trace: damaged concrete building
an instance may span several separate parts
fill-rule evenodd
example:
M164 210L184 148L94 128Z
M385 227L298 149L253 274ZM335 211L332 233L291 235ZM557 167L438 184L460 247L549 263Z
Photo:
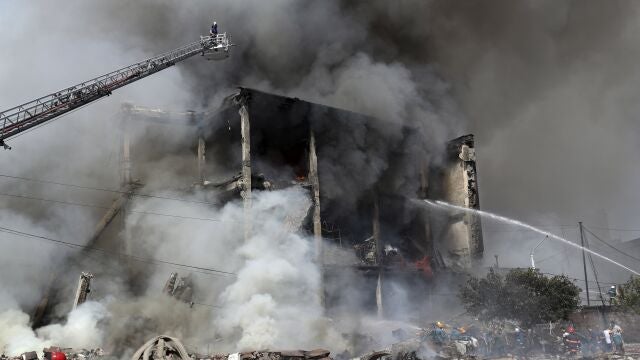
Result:
M384 306L394 302L394 287L401 286L420 298L426 298L440 274L465 273L484 252L480 218L466 212L455 214L431 211L419 199L438 199L469 208L479 208L479 200L473 135L465 135L448 142L434 155L425 151L424 136L418 130L361 114L242 87L238 92L229 96L215 112L188 112L176 113L148 109L128 104L122 106L122 192L99 222L90 245L127 250L126 231L122 231L127 204L132 193L145 184L146 168L161 154L176 152L195 161L179 164L181 173L192 174L192 184L168 184L185 192L208 191L220 203L242 199L249 219L252 191L266 191L298 186L307 190L313 205L303 221L302 231L314 239L315 260L321 267L325 281L324 298L327 305L340 302L351 295L340 282L346 272L350 274L349 287L358 287L357 294L368 294L357 300L358 306L385 315L393 316L393 306ZM189 134L195 134L192 147L170 142L175 126L189 128ZM146 135L136 138L145 145L132 142L130 133L141 126ZM148 122L173 126L171 130L154 131ZM245 236L251 236L251 222L245 221ZM187 303L195 289L189 286Z
M306 188L314 204L302 227L315 239L316 260L322 267L327 281L348 269L358 274L363 292L372 294L365 302L383 314L385 300L394 292L384 286L387 280L404 283L424 296L433 277L440 272L466 272L483 253L483 245L480 218L469 213L449 214L430 212L415 201L422 198L437 199L470 208L479 208L479 200L473 135L464 135L449 142L437 157L414 149L424 147L421 131L352 112L242 87L239 92L227 98L220 109L212 113L168 113L131 106L124 107L125 117L132 123L141 120L179 123L197 128L197 138L191 151L196 161L192 171L196 188L214 193L218 199L226 201L242 197L247 210L251 205L251 191L280 189L291 186ZM139 164L151 160L144 154L136 154L135 145L124 143L124 181L130 186L132 178L144 178L144 174L135 174ZM325 296L327 303L341 296L339 287L326 286ZM250 232L250 222L246 222L246 237Z

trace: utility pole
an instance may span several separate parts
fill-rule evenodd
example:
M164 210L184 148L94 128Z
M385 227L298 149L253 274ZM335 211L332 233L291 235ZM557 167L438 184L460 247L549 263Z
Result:
M582 222L579 222L580 237L581 241L582 251L583 266L584 272L584 277L586 293L587 301L587 305L590 306L590 301L589 292L588 281L586 263L585 247L584 238L583 227Z

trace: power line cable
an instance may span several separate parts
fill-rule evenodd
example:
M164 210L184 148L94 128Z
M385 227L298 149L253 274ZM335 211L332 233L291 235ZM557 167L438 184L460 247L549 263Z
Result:
M204 303L192 302L195 305L204 306L218 309L222 309L223 308L222 306L209 304Z
M39 201L55 203L72 206L87 207L91 208L104 209L110 209L110 207L100 205L90 204L71 202L59 200L47 199L30 196L14 194L0 193L0 197L1 196L16 198ZM149 211L131 210L127 210L128 212L146 215L162 216L175 218L195 220L203 221L222 222L232 222L232 221L209 218L204 218L187 216L171 214L160 213Z
M564 274L556 274L552 273L540 272L545 275L558 276L564 276L571 280L579 281L583 282L586 280L579 278L570 277ZM609 284L614 285L619 283L616 282L606 282L600 281L601 284ZM590 283L595 283L595 281L591 280L587 281Z
M131 191L131 192L119 190L87 186L39 179L4 174L0 174L0 177L17 180L21 180L39 183L56 185L74 188L97 191L128 195L128 194L139 197L157 198L160 199L177 201L210 205L219 205L219 203L195 200L191 200L180 198L142 193Z
M132 260L155 265L170 265L176 267L197 270L206 274L237 275L236 273L198 266L178 263L156 259L151 259L129 254L122 253L94 247L77 244L47 237L0 226L0 231L19 236L39 239L51 242L63 246L94 251L121 258L124 257L132 259Z
M595 238L608 247L621 254L640 262L640 258L635 257L615 247L602 239L595 234L587 228L583 226L584 229Z
M598 280L598 275L592 256L590 252L588 255L590 263L590 264L598 289L599 296L603 306L605 306L605 302L604 298L600 284ZM587 248L590 248L588 240L589 239L585 236L584 240Z
M628 232L640 232L640 229L619 228L615 228L597 227L592 227L594 226L590 227L593 229L606 230Z
M536 260L536 263L541 263L556 257L562 254L558 253L554 254L556 255L552 255L542 259L543 260Z
M114 257L127 257L132 259L132 260L158 266L165 265L170 265L173 267L190 269L195 272L207 275L235 275L235 273L227 272L219 270L205 268L161 260L144 258L138 256L115 252L103 249L90 247L66 242L41 236L8 229L0 227L0 232L3 232L17 236L30 237L51 241L58 245L73 248L85 249L89 251L94 251L108 254Z

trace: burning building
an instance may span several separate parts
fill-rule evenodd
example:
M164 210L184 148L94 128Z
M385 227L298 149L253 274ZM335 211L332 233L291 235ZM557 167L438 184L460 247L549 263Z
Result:
M302 230L315 239L315 262L321 266L327 285L344 271L356 271L361 293L371 293L361 305L377 308L379 314L393 312L384 308L385 299L393 296L386 283L401 283L421 296L429 293L428 284L438 272L464 272L472 266L473 260L482 256L483 246L480 218L467 213L450 215L430 212L419 204L419 198L439 199L470 208L479 208L474 142L471 134L450 141L438 156L426 152L420 130L396 125L365 115L242 87L238 92L226 98L220 108L213 112L170 113L127 105L123 107L126 129L134 129L140 120L191 127L195 136L193 148L178 150L191 152L194 163L183 165L193 175L194 185L185 191L204 191L221 203L242 198L246 212L245 236L251 236L251 191L270 191L294 186L306 189L313 204L308 214L303 214ZM126 131L123 142L123 183L126 188L141 186L132 179L145 179L144 164L153 162L155 154L145 150L138 144L131 144ZM153 135L140 137L145 149L162 149L165 138ZM341 299L340 287L325 287L325 300L330 303Z
M248 240L261 230L255 223L252 203L262 194L296 187L308 197L310 207L291 208L282 225L285 231L300 233L313 243L312 258L307 259L319 270L322 285L316 290L328 315L346 310L377 314L380 318L418 318L425 314L425 307L439 280L468 271L483 251L480 219L467 213L449 214L430 211L420 199L438 199L466 207L477 208L479 204L473 135L466 135L448 142L437 151L428 146L421 130L393 124L366 115L242 87L223 101L215 111L175 113L129 105L122 106L121 191L96 225L89 246L120 254L138 253L141 235L127 220L132 213L141 213L135 206L139 196L157 191L158 182L152 178L154 164L168 153L176 154L175 171L183 174L179 182L162 178L160 184L176 193L204 198L203 205L221 209L230 203L241 204L244 241ZM101 268L83 253L76 257L77 271L89 270L96 275L98 291L101 279L111 273L120 278L124 268L126 292L143 295L151 273L125 257L120 258L118 266ZM34 314L32 322L36 326L61 319L60 305L70 289L64 289L64 281L54 280ZM162 292L192 306L203 296L197 280L172 274ZM185 146L184 141L171 141L176 129L192 139L192 146ZM78 291L87 299L81 278Z
M304 188L313 203L308 214L297 214L301 219L300 230L314 240L314 261L322 269L324 302L330 308L357 293L359 298L351 305L393 317L398 287L410 298L428 298L432 284L443 273L463 273L471 268L474 260L482 256L483 246L480 219L470 213L450 214L430 211L420 204L420 199L438 199L466 207L478 208L478 190L473 135L466 135L448 142L437 156L424 151L424 140L419 129L396 126L370 116L247 88L242 89L226 98L220 108L213 112L201 113L194 112L174 113L123 105L122 167L122 190L97 224L89 246L129 253L135 235L123 229L131 198L148 181L148 168L161 153L182 151L181 158L194 158L192 163L179 162L180 171L191 175L193 183L177 185L182 193L204 193L220 207L230 201L242 201L245 211L244 238L251 236L251 203L253 191L269 191L293 187ZM175 126L186 128L194 139L192 148L169 141ZM54 303L50 290L35 311L34 324L48 323L45 309ZM130 283L144 282L144 273L126 261ZM402 311L420 310L420 301L404 305ZM144 128L144 134L132 141L132 133Z

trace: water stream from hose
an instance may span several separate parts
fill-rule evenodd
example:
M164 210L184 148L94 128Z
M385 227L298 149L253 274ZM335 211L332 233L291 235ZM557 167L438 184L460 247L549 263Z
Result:
M590 249L586 248L561 237L533 226L522 222L489 212L455 205L442 201L422 200L427 204L435 208L447 210L454 210L463 211L490 218L494 220L528 229L543 235L547 236L552 239L558 241L589 253L606 261L624 269L636 275L640 275L640 273L624 265Z

